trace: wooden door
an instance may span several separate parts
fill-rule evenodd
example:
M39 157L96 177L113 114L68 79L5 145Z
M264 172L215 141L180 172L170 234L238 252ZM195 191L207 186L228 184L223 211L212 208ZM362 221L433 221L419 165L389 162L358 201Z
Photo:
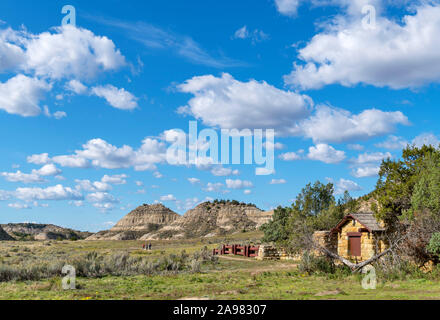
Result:
M361 255L361 235L356 235L349 235L349 255L355 257L360 257Z

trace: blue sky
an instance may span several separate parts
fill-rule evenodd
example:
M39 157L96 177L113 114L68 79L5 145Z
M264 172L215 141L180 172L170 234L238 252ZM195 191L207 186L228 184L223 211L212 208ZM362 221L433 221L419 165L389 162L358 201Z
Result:
M140 204L162 202L180 214L204 200L223 198L251 202L266 210L281 205L289 205L303 186L317 180L334 182L338 194L348 189L354 197L373 191L381 159L398 157L406 144L438 144L438 112L440 69L440 52L437 39L440 29L440 4L436 1L336 0L186 1L47 1L43 2L3 0L0 4L0 192L0 223L19 222L52 223L77 229L94 231L106 229ZM256 175L256 165L177 166L168 164L164 156L170 143L165 139L178 129L188 132L189 122L198 120L199 129L275 129L275 172L271 175ZM76 8L76 26L61 26L65 4Z

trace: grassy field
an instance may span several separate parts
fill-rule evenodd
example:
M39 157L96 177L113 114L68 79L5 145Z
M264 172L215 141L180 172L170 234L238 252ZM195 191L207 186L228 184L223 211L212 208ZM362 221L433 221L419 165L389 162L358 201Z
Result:
M61 283L61 275L36 281L9 281L0 283L0 299L77 299L81 300L100 299L240 299L261 300L284 299L440 299L440 280L417 279L389 282L379 282L376 290L366 290L361 287L361 278L354 276L343 276L333 277L302 274L294 261L260 261L238 257L227 256L219 258L218 262L203 264L200 272L184 271L147 275L116 276L112 275L88 278L80 277L76 280L77 290L63 291ZM199 241L192 240L178 241L155 241L151 252L141 250L143 243L134 241L104 242L4 242L0 244L0 263L4 265L17 266L24 264L39 263L53 259L69 259L93 252L104 256L120 252L126 253L135 258L146 258L154 260L172 254L178 255L184 250L190 255L200 251L206 246L211 249L225 242L239 242L249 238L257 240L261 234L250 233L227 238L221 238Z

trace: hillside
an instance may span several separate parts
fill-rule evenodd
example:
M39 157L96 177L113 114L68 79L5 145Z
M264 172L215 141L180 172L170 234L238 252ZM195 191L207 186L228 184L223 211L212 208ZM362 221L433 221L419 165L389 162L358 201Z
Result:
M256 230L263 224L270 220L273 213L266 213L254 206L256 205L240 203L236 201L216 201L212 202L205 202L188 211L181 217L172 223L162 228L157 231L148 233L141 237L142 240L167 239L210 237L218 235L223 235L246 231Z
M107 231L102 231L87 238L87 240L133 240L139 238L145 234L157 231L163 227L172 223L180 217L178 214L161 204L157 204L151 205L145 204L132 211L119 221L114 227Z
M1 226L0 229L0 241L12 241L15 239L13 238L5 231L4 230Z
M251 231L256 230L272 218L273 212L264 212L251 204L240 203L236 201L215 201L202 203L195 208L188 211L182 216L179 215L161 204L153 205L144 205L135 209L117 223L112 229L100 232L87 238L87 240L133 240L138 239L143 240L166 239L196 238L230 234L245 231Z
M86 232L82 232L49 224L16 223L18 224L4 224L0 226L9 236L16 240L35 240L39 241L46 240L74 240L85 239L93 233Z
M152 205L144 204L131 212L117 223L111 230L115 232L126 231L135 231L150 232L156 230L162 226L167 225L175 221L180 217L178 214L166 207L162 204L156 204Z

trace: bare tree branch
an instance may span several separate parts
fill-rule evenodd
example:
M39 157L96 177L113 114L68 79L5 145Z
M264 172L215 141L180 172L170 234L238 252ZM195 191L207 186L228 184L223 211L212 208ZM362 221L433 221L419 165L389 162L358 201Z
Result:
M359 272L362 268L378 260L382 257L394 251L400 244L403 240L407 238L407 234L406 234L400 238L393 243L388 249L377 255L365 261L358 264L355 264L344 258L332 252L326 248L321 246L322 245L315 244L315 248L319 250L328 256L332 258L340 261L351 269L353 273Z
M319 245L316 245L316 248L325 254L335 259L340 261L344 264L351 268L353 270L356 265L348 260L332 252L326 248Z

